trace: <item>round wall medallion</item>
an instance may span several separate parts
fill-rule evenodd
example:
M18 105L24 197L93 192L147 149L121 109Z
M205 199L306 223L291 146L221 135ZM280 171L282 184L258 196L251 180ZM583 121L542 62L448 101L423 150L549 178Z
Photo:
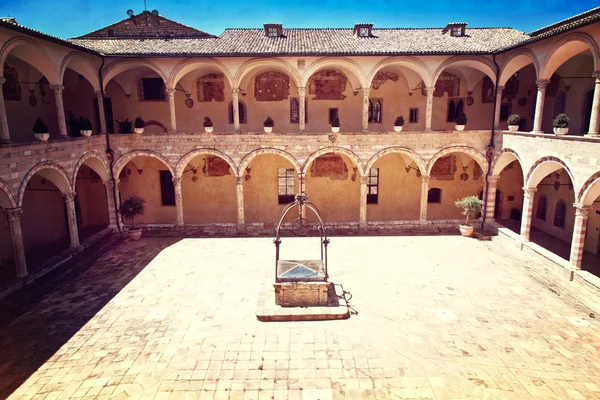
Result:
M185 101L185 104L188 108L192 108L194 103L192 99L191 98L187 98Z
M465 172L463 172L460 176L461 181L467 181L469 177L469 175Z
M471 106L474 102L474 101L473 97L470 96L466 98L466 104L467 106Z
M34 95L30 95L29 98L29 102L32 107L35 107L37 104L37 100L35 96Z
M560 189L560 185L561 186L559 181L558 180L554 182L554 187L555 191L558 191Z
M518 101L519 106L523 106L522 107L527 105L527 98L523 97L521 97Z

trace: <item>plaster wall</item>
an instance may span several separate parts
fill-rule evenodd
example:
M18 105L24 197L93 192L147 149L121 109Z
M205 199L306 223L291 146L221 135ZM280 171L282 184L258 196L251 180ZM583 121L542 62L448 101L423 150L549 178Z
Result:
M107 226L109 221L108 218L108 209L105 186L97 176L90 174L91 169L85 165L81 167L77 176L76 187L76 201L79 207L79 227L96 226Z
M8 222L6 215L4 213L0 213L0 281L4 278L11 277L15 275L14 266L14 261L11 240Z
M502 192L502 201L500 214L496 219L510 219L510 214L512 209L516 209L522 212L523 198L523 173L519 163L515 161L505 168L500 174L497 186L497 190ZM513 200L508 199L512 196Z
M534 199L534 206L532 218L532 226L540 229L545 232L562 240L570 243L572 239L575 211L573 204L575 202L573 190L569 189L570 180L564 171L560 175L558 180L553 172L541 181L537 188ZM566 205L565 228L556 227L553 225L556 205L562 199ZM547 200L546 216L545 220L536 218L539 198L544 194ZM561 184L558 191L554 189L554 185L557 180Z

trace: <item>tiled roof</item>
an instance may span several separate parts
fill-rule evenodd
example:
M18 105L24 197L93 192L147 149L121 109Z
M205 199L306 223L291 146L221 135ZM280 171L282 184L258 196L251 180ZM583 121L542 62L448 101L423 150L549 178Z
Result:
M283 29L283 37L274 38L266 37L263 29L227 29L218 39L146 39L142 40L128 39L97 39L89 40L72 38L71 42L108 55L160 55L165 56L190 55L227 56L302 55L391 55L418 54L471 54L492 53L499 48L511 46L531 38L522 32L509 28L467 28L464 37L454 37L442 34L442 28L410 29L372 29L373 37L361 38L354 36L353 29Z

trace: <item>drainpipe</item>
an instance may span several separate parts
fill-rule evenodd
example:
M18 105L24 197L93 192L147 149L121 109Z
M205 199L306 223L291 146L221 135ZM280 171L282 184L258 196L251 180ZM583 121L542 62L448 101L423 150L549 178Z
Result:
M121 226L118 221L119 217L119 208L115 188L116 190L116 181L114 175L113 169L114 163L114 151L111 149L108 129L107 128L105 133L106 139L106 148L105 153L107 154L109 161L109 171L111 179L113 182L113 201L115 209L115 214L117 218L117 228L119 233L121 233ZM102 96L102 100L103 102L105 97L103 81L102 72L105 62L105 57L101 55L102 61L98 73L99 76L100 88ZM105 119L105 124L107 127L106 120L106 111L105 114L100 117Z
M495 84L494 101L492 117L491 126L491 132L490 141L488 147L490 151L494 146L495 124L495 119L497 102L497 98L499 78L500 67L496 61L496 54L492 54L493 62L496 67L496 75ZM491 173L491 165L493 158L491 155L488 159L488 171L485 176L484 194L483 197L484 201L482 213L482 218L481 229L483 229L486 221L487 206L488 186L488 178ZM488 151L486 151L486 156L488 155Z

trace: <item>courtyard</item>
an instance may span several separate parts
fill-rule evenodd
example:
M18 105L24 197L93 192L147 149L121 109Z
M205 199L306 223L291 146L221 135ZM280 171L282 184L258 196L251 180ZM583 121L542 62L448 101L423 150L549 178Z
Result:
M272 238L164 238L150 233L136 243L109 236L63 269L0 304L0 398L23 399L129 399L372 399L531 398L600 399L600 326L591 311L552 285L536 267L536 260L504 243L450 235L405 236L333 237L329 249L330 280L346 291L352 316L347 320L310 322L259 322L255 315L260 288L273 281L274 249ZM282 258L318 258L318 238L283 238Z

